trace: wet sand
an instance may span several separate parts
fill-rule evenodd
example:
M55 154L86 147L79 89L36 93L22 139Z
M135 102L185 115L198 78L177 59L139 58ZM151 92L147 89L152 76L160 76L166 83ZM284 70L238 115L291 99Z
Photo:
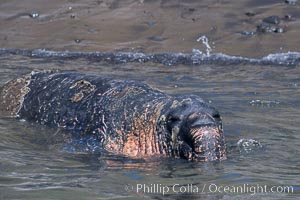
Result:
M209 0L200 1L192 0L187 1L147 0L97 0L93 1L73 0L41 0L37 1L31 0L3 0L0 4L0 48L19 48L79 51L102 51L107 52L126 51L154 53L161 52L177 52L190 53L193 48L201 49L205 48L195 40L202 35L207 35L214 48L212 52L216 52L247 57L261 57L271 53L276 53L292 51L299 51L300 36L300 1L294 5L286 3L282 0L255 1ZM274 15L278 16L283 33L254 33L265 18ZM32 12L36 12L40 15L34 18Z

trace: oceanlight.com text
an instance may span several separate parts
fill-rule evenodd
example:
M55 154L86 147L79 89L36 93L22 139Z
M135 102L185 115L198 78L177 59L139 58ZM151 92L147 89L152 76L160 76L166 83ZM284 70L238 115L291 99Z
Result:
M125 190L128 192L150 194L163 194L161 195L170 194L185 194L183 193L192 194L204 194L209 193L232 194L247 194L254 195L260 193L289 193L293 194L294 190L293 186L283 186L279 185L275 186L268 185L252 184L228 185L221 185L213 183L205 184L201 185L189 184L184 185L178 184L169 185L159 184L151 184L139 183L135 185L125 185Z

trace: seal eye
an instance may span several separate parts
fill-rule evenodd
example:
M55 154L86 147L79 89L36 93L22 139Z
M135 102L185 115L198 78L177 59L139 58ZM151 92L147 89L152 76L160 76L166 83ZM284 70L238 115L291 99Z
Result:
M219 113L213 113L212 117L216 119L221 119L221 117Z
M214 112L212 115L212 117L216 120L217 120L219 130L223 130L222 120L220 114L218 112Z
M175 127L179 125L181 120L179 116L174 115L170 115L167 119L167 127L170 133L171 131L172 133L172 129Z
M176 116L171 116L168 118L168 122L171 123L175 123L180 121L180 117Z

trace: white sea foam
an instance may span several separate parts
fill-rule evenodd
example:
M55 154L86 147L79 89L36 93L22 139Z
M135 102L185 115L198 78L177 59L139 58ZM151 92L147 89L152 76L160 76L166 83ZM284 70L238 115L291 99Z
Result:
M153 53L149 54L145 53L127 52L119 52L115 53L105 52L87 52L65 51L51 51L44 49L31 50L27 49L8 49L0 48L0 56L9 54L14 55L20 55L32 57L59 58L84 58L93 60L94 62L98 61L100 62L102 61L110 63L126 63L137 62L141 63L150 62L163 64L169 66L181 64L186 65L201 65L206 64L229 65L239 65L243 64L252 65L270 65L293 66L300 66L300 52L293 52L269 54L261 58L250 58L239 56L229 55L221 53L211 53L212 49L208 43L208 40L203 39L203 43L206 47L206 53L204 53L198 49L193 49L192 53L174 53L170 52L166 53Z

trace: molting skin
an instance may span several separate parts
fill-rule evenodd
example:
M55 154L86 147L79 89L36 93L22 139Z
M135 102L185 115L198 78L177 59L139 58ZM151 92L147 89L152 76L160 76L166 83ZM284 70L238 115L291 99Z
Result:
M51 127L60 127L70 137L84 141L85 138L92 138L97 141L99 147L111 152L135 158L145 158L155 156L182 158L189 160L202 161L221 160L226 158L225 145L221 119L217 110L210 106L199 97L194 95L184 96L171 96L160 91L154 89L143 83L133 81L112 79L99 76L74 73L33 72L9 82L2 87L0 93L0 107L1 113L34 122Z

